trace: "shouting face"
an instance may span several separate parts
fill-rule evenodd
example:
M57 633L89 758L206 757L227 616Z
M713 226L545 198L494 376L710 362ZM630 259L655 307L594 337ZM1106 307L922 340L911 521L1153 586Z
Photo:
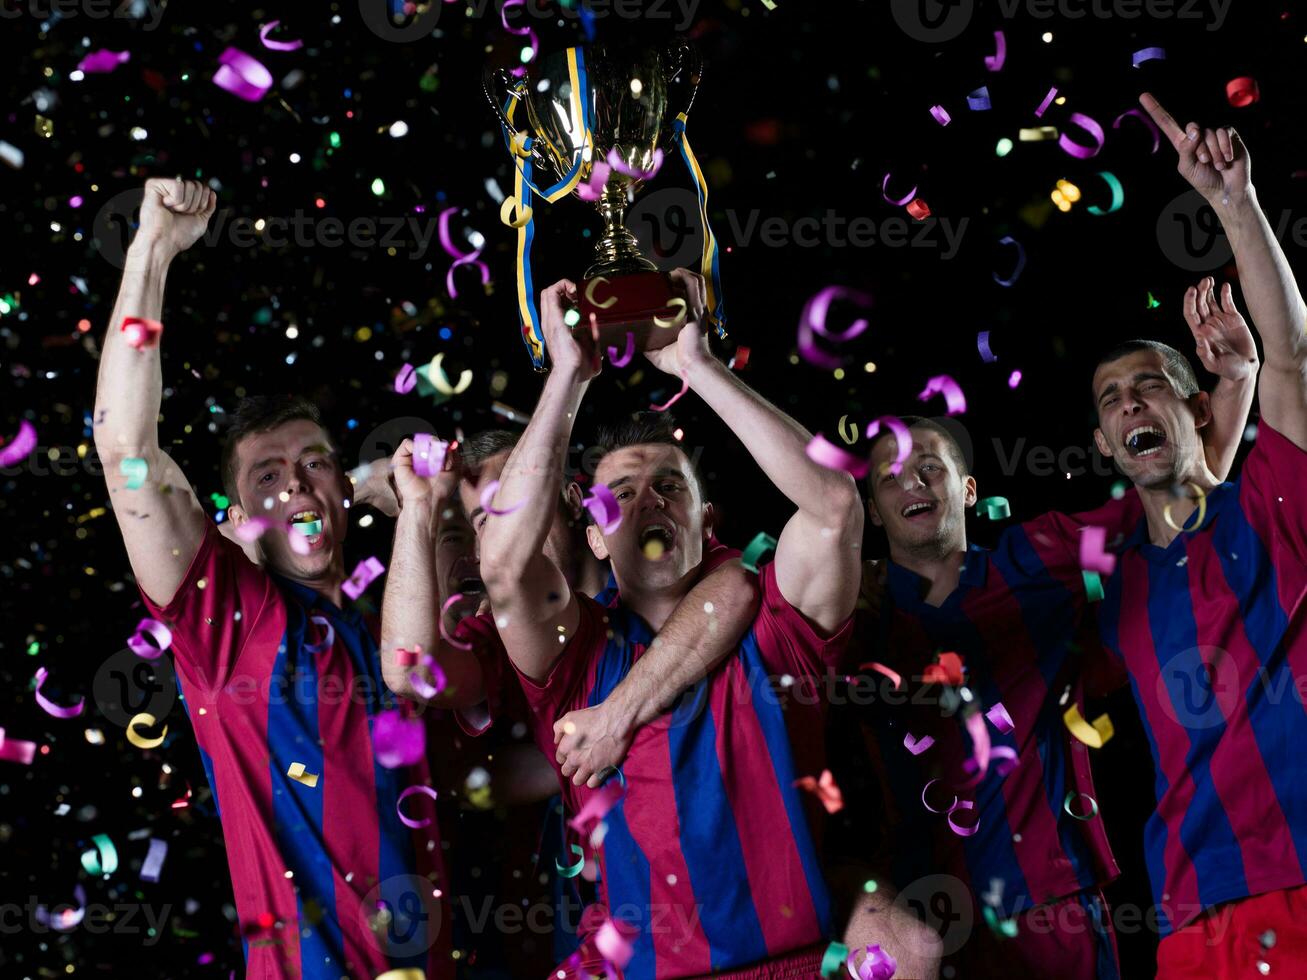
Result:
M874 524L884 528L891 546L891 553L900 552L935 555L966 549L965 511L976 502L976 481L964 472L955 447L947 436L925 425L910 429L914 441L912 450L897 474L891 473L891 466L897 458L897 441L892 435L881 439L874 445L871 460L869 515Z

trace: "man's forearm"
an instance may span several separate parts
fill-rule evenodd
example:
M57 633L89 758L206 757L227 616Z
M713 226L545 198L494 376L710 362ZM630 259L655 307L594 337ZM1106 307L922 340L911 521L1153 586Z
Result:
M1307 313L1301 293L1281 247L1258 202L1255 191L1250 191L1248 198L1228 204L1214 203L1214 208L1229 239L1237 264L1241 286L1253 325L1262 339L1266 366L1278 369L1300 362L1307 354L1307 334L1304 330Z
M1211 395L1212 418L1205 441L1205 455L1209 468L1219 480L1224 481L1232 469L1247 422L1256 391L1256 376L1236 381L1225 378L1219 380Z
M119 292L109 322L101 355L97 382L94 431L97 448L101 456L147 456L159 446L157 426L162 394L160 348L156 346L134 349L120 332L124 317L137 317L161 320L166 278L172 255L162 248L142 243L138 240L128 250Z

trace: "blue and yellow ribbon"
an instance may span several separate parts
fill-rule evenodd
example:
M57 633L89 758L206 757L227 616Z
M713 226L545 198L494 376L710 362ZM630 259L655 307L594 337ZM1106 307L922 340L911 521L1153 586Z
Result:
M673 128L674 139L679 145L682 157L694 183L698 198L704 237L704 243L700 270L705 280L707 309L710 322L716 329L719 338L726 339L724 302L722 297L718 246L709 222L707 207L708 195L707 185L692 149L686 131L687 115L683 112L677 115Z

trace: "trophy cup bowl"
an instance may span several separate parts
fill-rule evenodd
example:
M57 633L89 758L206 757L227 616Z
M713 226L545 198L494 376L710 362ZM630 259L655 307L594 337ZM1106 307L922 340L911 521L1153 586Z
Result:
M534 164L560 181L579 172L580 180L570 193L594 204L604 228L595 246L595 260L579 283L580 320L573 330L590 330L592 321L597 327L600 349L609 346L624 350L632 333L635 350L653 350L673 342L688 312L677 300L679 293L668 276L640 252L637 239L623 224L631 199L658 168L658 160L674 151L674 123L678 112L689 112L701 74L701 60L688 41L678 40L668 45L619 46L596 44L584 48L584 91L575 99L568 51L545 54L515 76L503 68L487 76L486 93L517 148L525 138L500 108L513 98L524 111L532 139L529 152ZM504 93L497 102L494 91Z

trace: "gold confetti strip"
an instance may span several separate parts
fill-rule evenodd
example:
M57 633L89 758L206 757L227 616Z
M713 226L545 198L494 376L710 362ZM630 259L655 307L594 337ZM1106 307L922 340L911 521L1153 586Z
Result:
M148 738L138 733L136 729L153 727L158 723L158 719L150 713L141 713L136 715L130 720L126 730L126 737L131 744L142 749L152 749L162 744L167 734L168 729L165 724L161 733L155 738Z
M317 774L307 773L305 764L297 762L291 765L287 771L287 776L292 779L310 788L315 788L318 782L319 777Z

